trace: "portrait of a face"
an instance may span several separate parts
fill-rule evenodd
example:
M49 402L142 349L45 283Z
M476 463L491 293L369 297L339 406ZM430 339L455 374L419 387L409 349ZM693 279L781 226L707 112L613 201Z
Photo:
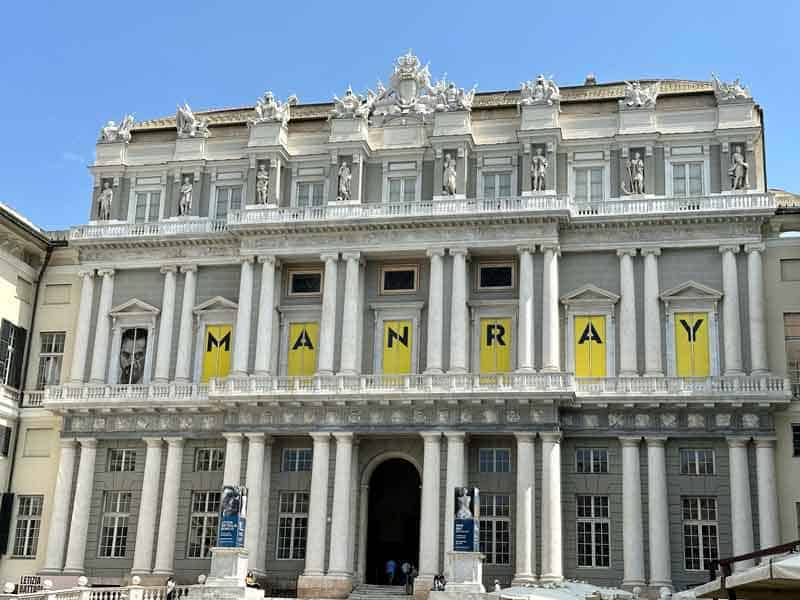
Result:
M122 335L119 359L120 374L119 381L122 384L142 384L147 346L147 330L142 328L132 328L124 331Z

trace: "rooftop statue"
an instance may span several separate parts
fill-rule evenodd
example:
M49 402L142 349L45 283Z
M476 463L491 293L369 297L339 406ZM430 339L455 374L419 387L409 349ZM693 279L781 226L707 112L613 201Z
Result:
M290 118L290 107L298 104L299 100L296 95L292 95L284 102L275 100L274 96L272 91L267 91L262 97L258 98L254 110L256 114L256 118L251 121L252 123L275 122L280 122L285 126Z
M435 110L441 112L445 112L461 110L471 110L476 88L476 85L469 91L457 87L454 82L447 82L446 75L434 86L436 93L436 99Z
M123 117L119 125L113 120L108 121L105 126L101 128L99 142L104 143L124 142L126 143L130 141L131 137L130 131L134 123L134 116L129 114Z
M648 86L642 86L639 81L631 82L625 81L625 98L619 102L624 106L632 108L655 107L656 101L659 91L660 83L656 82Z
M547 80L542 73L536 79L521 84L521 93L519 103L521 105L537 105L541 104L548 105L554 105L560 101L560 91L552 76Z
M366 118L369 113L368 103L369 97L366 98L354 92L349 85L342 99L334 94L334 107L331 112L330 118Z
M752 99L752 95L747 87L741 84L740 78L736 78L730 84L721 80L716 74L712 73L712 83L715 95L718 101L727 102L738 101Z
M207 137L211 134L208 129L208 119L198 119L193 113L187 102L182 106L177 106L176 123L179 138L192 137Z

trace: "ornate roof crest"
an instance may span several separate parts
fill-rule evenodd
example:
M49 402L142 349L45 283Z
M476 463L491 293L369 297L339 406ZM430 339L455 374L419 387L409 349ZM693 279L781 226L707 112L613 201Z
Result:
M620 106L626 108L655 108L656 100L660 90L660 82L656 82L648 86L642 86L639 81L630 82L625 81L625 97L619 101Z
M739 102L752 100L752 96L748 87L743 85L738 77L729 83L720 80L716 74L711 74L714 92L718 102L723 103Z
M280 122L285 126L288 122L290 118L290 107L299 104L299 100L296 95L292 95L284 102L275 99L272 91L267 91L262 97L258 98L254 110L256 117L249 122L254 124L268 122Z
M549 80L541 73L536 79L521 83L521 90L520 99L517 105L560 105L560 91L551 74Z
M176 116L176 125L179 138L196 137L201 137L205 138L209 137L210 133L208 129L208 118L198 119L194 114L186 101L183 106L178 105Z
M128 114L121 120L119 124L112 120L108 121L101 129L99 139L99 143L109 143L122 142L126 143L130 141L131 135L130 131L134 124L134 115Z

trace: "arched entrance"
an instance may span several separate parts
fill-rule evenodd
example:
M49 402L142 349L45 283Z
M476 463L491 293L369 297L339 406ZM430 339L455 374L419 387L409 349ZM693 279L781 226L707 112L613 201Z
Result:
M365 578L367 583L386 584L385 571L386 562L392 558L398 565L398 575L393 582L398 585L403 584L399 574L400 565L405 561L417 566L419 565L420 514L421 506L421 483L420 474L414 464L402 458L389 458L376 467L369 480L367 536Z

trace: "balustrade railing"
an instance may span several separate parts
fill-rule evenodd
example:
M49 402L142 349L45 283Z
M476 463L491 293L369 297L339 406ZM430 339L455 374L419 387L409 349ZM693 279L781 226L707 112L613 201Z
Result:
M132 585L124 587L80 587L56 590L52 589L46 589L36 592L14 594L0 593L0 600L166 600L166 589L162 586L142 586ZM202 588L199 584L190 586L177 586L175 595L176 599L197 597L201 596Z
M774 376L722 376L705 378L663 377L575 378L575 394L588 396L597 395L651 395L655 394L666 395L714 395L735 394L740 395L757 394L761 395L790 394L791 385L786 378Z
M592 203L575 202L571 207L571 212L574 217L592 217L601 216L661 214L694 212L774 209L776 205L773 197L766 193L756 193L752 194L728 194L685 197L647 198L628 198Z
M83 225L71 229L69 239L73 241L92 239L137 238L189 235L207 235L225 233L228 229L226 220L203 218L177 218L161 221L142 223L134 223L102 222Z
M43 399L44 395L44 391L36 390L32 391L24 391L22 394L22 408L37 408L42 406Z
M200 402L207 400L208 396L206 384L171 382L172 383L156 384L127 385L121 384L92 384L52 386L47 387L44 392L42 405L66 403L89 404L119 404L158 401L178 404Z

